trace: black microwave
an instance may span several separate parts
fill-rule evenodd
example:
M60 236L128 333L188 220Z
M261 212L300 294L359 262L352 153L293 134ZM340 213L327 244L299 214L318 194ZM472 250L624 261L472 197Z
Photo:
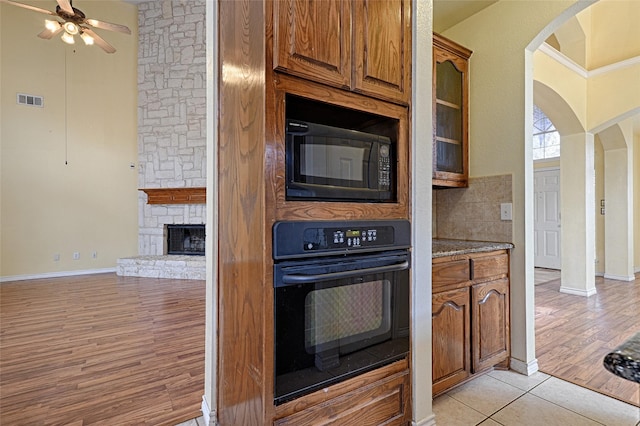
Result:
M387 136L303 121L288 119L286 123L286 200L350 201L357 202L395 202L395 163L391 140Z

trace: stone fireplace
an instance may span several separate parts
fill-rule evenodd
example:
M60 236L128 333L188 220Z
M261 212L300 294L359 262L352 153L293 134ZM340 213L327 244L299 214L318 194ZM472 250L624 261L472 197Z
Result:
M206 86L205 0L195 0L188 2L170 1L166 2L146 1L138 3L139 44L138 49L138 189L138 257L118 260L118 275L197 279L205 279L205 256L166 255L166 234L169 225L203 225L206 221L205 191L206 181Z
M165 214L157 217L151 217L150 221L141 220L140 226L140 245L141 255L135 257L118 259L117 266L117 274L123 276L133 276L158 278L197 279L206 280L206 264L204 255L205 243L205 226L202 222L197 224L184 224L179 221L184 217L179 215L173 216L166 214L171 211L180 212L203 210L206 197L205 188L170 188L141 189L144 199L144 208L141 213L147 212L151 214L159 211ZM147 228L142 224L148 224L155 225ZM141 215L142 220L146 217Z

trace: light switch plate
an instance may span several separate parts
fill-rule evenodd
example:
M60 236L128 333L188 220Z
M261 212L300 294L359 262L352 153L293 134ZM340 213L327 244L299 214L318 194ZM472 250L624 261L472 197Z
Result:
M501 216L501 220L505 221L508 220L512 220L512 203L501 203L500 208Z

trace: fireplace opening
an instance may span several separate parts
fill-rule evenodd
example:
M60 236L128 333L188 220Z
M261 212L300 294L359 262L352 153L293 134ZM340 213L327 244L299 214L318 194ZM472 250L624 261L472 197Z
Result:
M167 254L172 255L205 255L205 224L200 225L167 225Z

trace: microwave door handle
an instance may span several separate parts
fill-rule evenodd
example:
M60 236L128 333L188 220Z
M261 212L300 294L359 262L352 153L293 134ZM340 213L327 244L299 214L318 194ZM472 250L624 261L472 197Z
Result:
M409 261L404 261L404 262L396 264L369 268L323 274L308 275L300 274L286 274L282 276L282 282L285 284L300 284L311 283L321 281L334 280L352 277L354 276L405 270L409 268Z

